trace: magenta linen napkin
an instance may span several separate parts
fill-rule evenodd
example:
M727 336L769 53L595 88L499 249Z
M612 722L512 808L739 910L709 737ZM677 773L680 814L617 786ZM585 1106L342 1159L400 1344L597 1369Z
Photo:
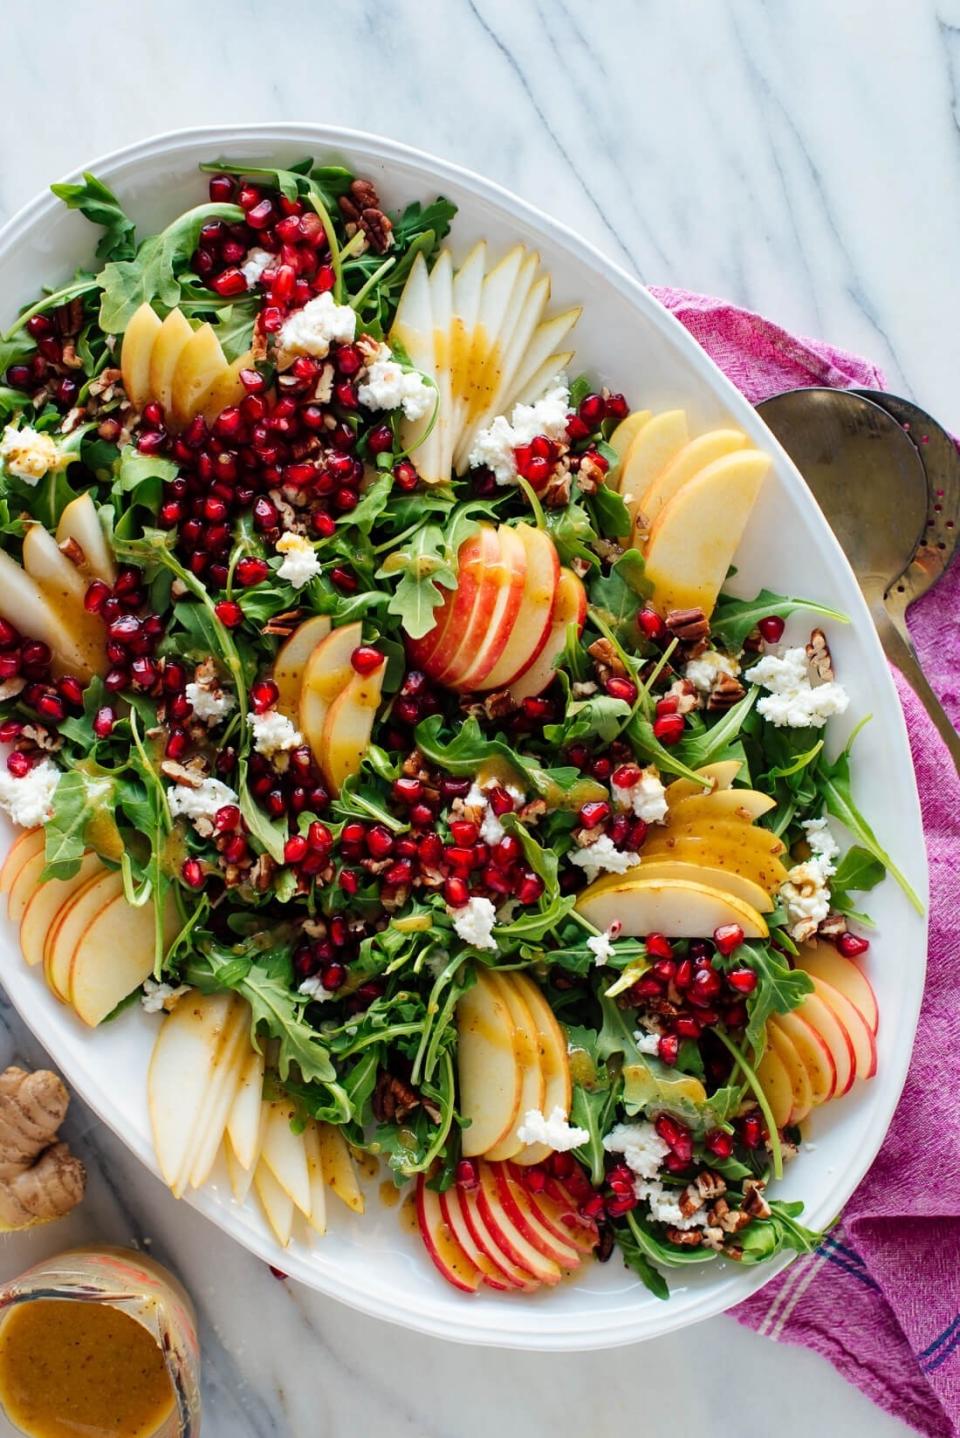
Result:
M801 1344L822 1354L876 1403L930 1438L960 1438L960 1039L960 959L956 936L960 926L960 782L942 741L908 686L895 675L905 715L920 793L930 866L931 904L927 986L911 1066L903 1095L880 1153L843 1213L842 1220L815 1253L802 1258L731 1313L737 1320L775 1341ZM671 289L652 290L753 403L789 388L814 385L884 388L883 374L867 361L819 342L793 336L765 319L720 300ZM940 584L910 611L910 626L923 667L956 724L960 720L960 564L956 562ZM887 955L887 961L911 963L912 955Z

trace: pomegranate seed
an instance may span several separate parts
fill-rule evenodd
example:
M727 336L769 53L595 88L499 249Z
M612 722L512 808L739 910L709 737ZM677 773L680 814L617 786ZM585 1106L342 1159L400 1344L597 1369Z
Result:
M167 437L166 432L163 428L141 433L137 442L137 447L140 452L148 455L158 453L166 443Z
M721 925L714 931L713 940L719 952L725 957L730 955L744 942L745 936L743 928L738 924Z
M606 680L604 686L607 694L615 699L622 700L631 706L636 702L638 691L636 684L632 680L618 676L614 676Z
M476 1164L470 1159L461 1159L456 1166L455 1175L455 1182L459 1188L469 1191L476 1189L479 1185L479 1178Z
M835 945L842 956L851 959L861 956L869 950L870 944L868 940L848 931L838 936Z
M83 698L83 690L78 680L72 676L65 676L58 682L57 691L66 704L76 707L82 706Z
M16 778L22 778L32 769L32 762L27 755L19 752L13 752L8 755L6 760L8 772Z
M577 1170L576 1161L570 1151L558 1152L552 1154L549 1161L553 1176L562 1181L570 1179Z
M353 650L351 656L351 665L355 672L361 675L368 675L380 668L384 661L384 655L372 646L361 645Z
M356 871L348 869L342 869L339 875L338 882L343 891L349 895L353 895L357 893L359 886L359 878Z
M578 408L578 414L580 418L588 427L589 431L594 431L601 425L606 413L606 403L600 394L588 394L581 402Z
M507 790L499 786L495 786L487 792L488 803L497 817L501 817L505 814L513 812L515 805L514 799Z
M590 771L594 777L603 782L607 782L611 776L613 764L611 760L604 755L595 759L590 766Z
M187 858L181 868L181 875L184 882L189 887L195 889L201 888L205 880L201 863L195 858Z
M11 653L0 654L0 679L4 680L18 675L20 668L20 656L15 652Z
M214 827L219 833L231 832L237 828L241 820L241 815L239 807L235 805L223 805L214 814Z
M427 826L433 821L433 813L430 807L424 803L417 803L411 807L409 816L412 824L416 827L422 828ZM437 837L437 843L441 845L438 859L442 856L442 845L437 835L429 837Z
M757 1148L761 1141L763 1131L760 1119L755 1115L750 1114L741 1121L740 1130L741 1141L745 1147L752 1150Z
M450 820L450 829L455 845L468 848L477 844L479 837L479 830L477 825L467 820Z
M758 980L755 972L751 968L741 967L730 971L726 976L727 983L738 993L748 995L756 989Z
M541 896L544 890L544 882L539 876L528 872L521 881L516 893L517 900L522 905L528 905L537 901Z
M678 1038L697 1041L701 1036L702 1030L701 1023L693 1017L681 1016L674 1021L674 1030Z
M606 412L608 418L620 419L625 418L629 411L625 396L621 393L609 394L606 400Z
M232 267L224 270L210 280L210 288L222 297L227 298L235 297L247 292L247 282L243 272L238 268Z
M506 835L496 846L492 853L492 860L499 867L505 869L509 868L520 859L522 848L520 840L514 835Z
M599 1194L593 1194L590 1198L586 1199L580 1206L580 1212L584 1217L592 1219L599 1219L604 1215L606 1208L606 1204L604 1198Z
M449 845L444 848L444 859L450 867L461 871L466 875L476 864L476 855L473 847L465 847L457 845Z
M341 832L341 842L348 845L354 845L362 844L366 837L366 827L361 821L351 820L346 823Z
M660 980L651 972L637 981L631 986L630 993L633 999L638 1002L650 998L660 998L662 991L662 985Z
M431 867L436 867L442 859L442 842L438 834L431 832L423 836L418 843L418 850L421 863Z
M641 772L639 767L633 764L624 764L613 770L611 777L612 784L619 788L631 788L641 781Z
M181 728L173 728L170 732L165 747L165 757L172 760L179 760L186 754L189 742L187 732Z
M231 201L236 183L232 177L224 174L219 174L211 177L208 187L210 200L218 203Z
M720 975L710 967L698 969L695 973L689 991L689 1002L698 1007L707 1008L722 990L722 981Z
M732 1029L742 1028L746 1025L748 1018L746 1006L742 1003L734 1003L725 1008L723 1017L727 1028Z
M646 937L646 947L648 955L660 959L673 959L672 947L668 939L661 933L652 933Z
M375 455L389 451L393 445L393 434L387 425L381 425L373 429L367 436L367 443L369 451Z
M104 687L111 692L118 692L128 687L129 683L129 673L121 667L112 667L104 677Z
M22 731L22 724L15 720L7 720L0 723L0 743L9 743L19 737Z
M354 345L341 345L333 356L336 367L340 374L350 377L356 374L363 364L362 354Z
M366 845L369 853L375 859L382 859L386 857L392 852L394 845L394 837L384 825L374 824L366 834Z
M134 682L137 687L144 690L151 689L157 680L158 674L155 662L147 656L137 656L131 664L131 674Z
M679 707L679 700L677 696L673 695L668 695L657 700L655 713L658 718L667 715L676 714Z
M52 654L48 645L42 641L28 640L23 643L22 654L23 665L33 668L46 668L51 662Z
M420 779L402 777L394 781L392 788L393 796L401 803L409 805L417 802L421 796L424 788Z
M42 695L38 700L36 706L37 711L43 718L55 723L61 722L66 716L66 707L63 701L56 694L48 693Z
M232 865L236 865L244 862L248 856L248 849L247 842L243 835L234 835L223 846L221 853L225 862Z
M688 1164L692 1157L692 1138L689 1130L683 1125L668 1115L660 1114L655 1121L655 1128L660 1137L667 1143L675 1157L683 1163Z
M660 616L653 609L645 608L639 611L637 615L637 622L638 626L646 637L653 642L658 643L663 642L667 635L666 627Z
M683 716L676 714L665 714L655 719L653 726L653 734L664 746L671 746L680 740L685 730L685 722Z
M675 961L671 959L659 959L652 967L652 972L659 981L663 984L667 984L674 979L677 967Z
M347 974L345 966L338 962L330 962L324 968L321 975L322 986L328 991L334 991L340 988L346 980Z
M707 1151L717 1157L725 1159L731 1156L733 1149L733 1136L721 1130L714 1130L705 1135L704 1146Z
M778 643L782 637L785 629L785 623L782 617L770 615L759 621L757 627L764 641L771 644Z
M581 807L578 813L578 820L584 828L591 830L607 820L611 813L611 806L607 801L600 800L588 802Z
M257 557L246 556L238 561L234 573L237 581L241 587L246 588L260 583L267 579L270 573L269 566L265 560Z
M308 827L307 839L310 849L317 851L325 851L331 849L333 842L333 837L327 826L318 821L313 821Z
M0 649L5 649L13 646L18 643L19 639L18 633L9 622L4 619L0 619Z
M574 443L587 438L590 432L589 428L579 416L571 414L568 418L566 424L566 431L568 439Z
M419 476L413 464L407 460L402 460L393 467L393 475L396 486L404 492L410 492L415 489L419 481Z
M25 390L30 384L32 376L30 366L23 364L10 365L6 373L6 378L9 385L16 389Z
M443 889L445 902L452 908L464 907L468 902L470 897L469 889L465 880L460 877L450 877L445 880Z
M331 582L343 592L350 594L355 593L359 587L357 578L348 571L340 567L336 567L330 573Z
M222 600L215 605L215 614L222 624L230 630L239 626L243 619L243 613L239 604L230 600Z

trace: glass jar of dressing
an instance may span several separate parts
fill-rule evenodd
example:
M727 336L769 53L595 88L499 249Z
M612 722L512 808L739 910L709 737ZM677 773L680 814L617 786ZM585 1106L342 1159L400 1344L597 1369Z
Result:
M92 1247L75 1249L39 1263L18 1278L0 1287L0 1406L14 1432L30 1438L196 1438L200 1431L199 1359L195 1315L190 1300L176 1279L156 1262L132 1250Z

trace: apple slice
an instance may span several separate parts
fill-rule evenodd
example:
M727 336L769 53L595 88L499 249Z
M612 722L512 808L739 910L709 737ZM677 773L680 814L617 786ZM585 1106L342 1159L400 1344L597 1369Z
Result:
M580 1252L567 1234L559 1234L544 1222L540 1213L532 1203L530 1194L520 1181L511 1176L508 1164L485 1164L481 1166L480 1182L483 1189L488 1192L494 1190L504 1212L519 1233L546 1257L566 1272L572 1272L581 1264Z
M87 651L61 614L54 608L37 582L5 551L0 550L0 614L22 633L46 643L52 651L55 667L62 673L66 672L88 680L95 671L89 667Z
M620 921L623 936L632 937L660 933L679 938L709 937L717 928L730 924L740 924L747 938L765 938L769 930L760 912L731 895L703 884L681 880L657 881L627 874L620 885L600 888L591 885L577 896L576 910L602 931L616 921ZM643 866L634 873L642 875Z
M622 420L617 425L607 442L617 455L618 471L632 442L641 429L647 424L651 417L651 410L638 410L631 412Z
M342 1202L355 1213L363 1214L365 1205L363 1195L358 1183L355 1166L348 1146L340 1129L334 1125L318 1124L317 1128L322 1170L325 1183Z
M22 865L13 880L8 898L8 916L14 924L20 924L28 904L39 887L40 876L46 864L45 849L42 848L30 855Z
M515 1161L502 1167L524 1192L526 1202L541 1224L553 1237L574 1248L580 1254L591 1253L599 1240L596 1223L580 1214L578 1203L558 1181L548 1174L544 1191L535 1193L526 1186L522 1170Z
M719 790L701 797L695 796L677 800L669 806L667 823L668 827L705 819L723 818L745 823L752 823L774 808L776 803L770 796L745 788L734 788L726 790Z
M811 1099L814 1106L818 1106L833 1097L836 1087L837 1072L833 1056L824 1039L808 1022L795 1012L773 1015L767 1024L779 1029L789 1037L806 1068L811 1088Z
M161 406L168 421L172 417L173 405L173 378L182 353L193 337L194 332L188 321L178 307L168 313L157 334L151 351L149 370L149 396Z
M171 381L171 395L172 407L169 419L173 429L183 429L199 410L206 394L227 370L228 364L221 345L211 324L204 322L192 335L179 353Z
M727 893L749 905L761 913L771 912L774 907L773 901L765 889L748 877L731 871L676 859L654 858L642 861L642 866L629 872L641 878L659 881L678 879L704 884ZM602 876L597 882L608 886L621 882L624 876L611 874Z
M276 707L296 724L299 717L299 705L307 664L315 648L331 632L331 621L327 615L314 615L304 621L280 647L273 665L272 677L279 691Z
M498 1194L494 1177L488 1164L484 1163L479 1166L480 1185L471 1196L489 1234L512 1263L525 1270L542 1284L555 1286L563 1276L563 1270L558 1262L549 1257L527 1238L507 1212Z
M26 572L36 583L69 639L81 657L82 677L105 672L108 665L105 648L106 635L102 619L84 609L84 602L88 583L77 567L64 555L53 536L40 524L31 524L25 533L22 551L23 565ZM60 646L66 659L65 647L61 639Z
M545 1079L540 1065L538 1035L536 1025L520 991L510 980L511 975L500 975L491 971L488 977L505 1003L513 1023L516 1062L520 1072L521 1086L517 1112L513 1124L504 1137L486 1151L485 1157L491 1161L513 1158L521 1152L525 1145L515 1131L527 1112L534 1109L542 1112L545 1098Z
M681 410L671 410L655 415L638 430L627 451L619 468L618 488L633 518L641 496L646 492L652 482L688 441L689 435L686 413Z
M767 1025L767 1042L783 1063L789 1077L793 1094L793 1101L789 1122L793 1124L799 1124L808 1116L813 1106L813 1097L811 1081L806 1067L797 1048L784 1030L772 1024Z
M816 948L801 945L794 963L813 977L821 979L846 996L862 1014L875 1035L879 1029L879 1009L874 991L859 965L839 953L831 944L818 944Z
M304 1131L303 1138L307 1164L310 1189L310 1209L307 1219L309 1227L317 1234L321 1236L326 1233L326 1188L324 1179L320 1144L317 1125L314 1121L309 1121Z
M653 586L653 604L662 615L676 608L701 608L708 617L712 614L719 591L727 576L755 502L772 462L770 456L749 448L715 460L690 481L666 504L651 528L645 555L645 575ZM642 441L643 430L635 443Z
M240 356L224 369L214 380L210 386L196 402L196 409L202 412L207 423L211 425L224 409L238 405L245 396L247 392L240 378L241 371L255 367L255 356L251 350Z
M499 1267L476 1241L466 1222L457 1195L457 1190L455 1186L438 1195L440 1210L444 1222L469 1259L482 1275L484 1285L498 1291L509 1291L526 1286L526 1281L522 1284L514 1280L504 1263L504 1267Z
M271 1170L262 1161L258 1163L254 1177L254 1185L264 1213L271 1229L281 1247L286 1248L291 1240L295 1211L295 1207L292 1201L276 1180Z
M295 1133L291 1125L297 1111L291 1103L283 1098L266 1102L267 1112L260 1156L260 1165L266 1165L284 1191L303 1215L309 1216L311 1209L310 1177L302 1133Z
M794 1011L798 1017L804 1020L823 1040L830 1052L836 1071L836 1084L833 1097L839 1098L846 1094L854 1083L856 1058L852 1040L846 1028L835 1012L815 991L805 997L802 1004Z
M690 779L677 779L667 785L666 794L668 805L672 805L681 799L692 796L703 796L708 793L731 788L742 766L742 760L725 760L699 767L695 772L703 777L703 787L698 786Z
M565 1117L569 1116L572 1093L572 1085L566 1039L548 1002L536 982L526 974L516 971L510 977L510 981L523 999L535 1026L539 1052L539 1061L544 1083L544 1091L540 1109L545 1114L560 1108ZM543 1162L552 1151L547 1144L535 1143L524 1146L513 1158L514 1163L525 1166Z
M298 708L299 728L319 763L324 724L331 704L347 685L354 674L351 662L351 654L362 642L362 624L358 621L333 630L314 647L304 669Z
M237 1092L227 1118L226 1131L235 1156L243 1169L252 1172L260 1154L266 1109L262 1101L262 1095L265 1065L264 1052L251 1044L241 1072Z
M548 688L556 673L555 667L566 646L570 625L574 623L578 634L582 631L586 616L586 592L580 579L570 569L562 568L559 577L554 612L548 637L538 656L524 673L508 687L511 697L519 704L524 698L538 695Z
M748 440L742 431L731 429L718 429L702 435L688 442L654 478L640 497L634 520L633 544L641 549L651 527L668 501L688 482L714 461L726 455L747 448Z
M462 1219L475 1243L495 1267L508 1281L513 1288L529 1292L537 1288L540 1283L527 1267L515 1261L500 1243L498 1238L489 1228L479 1208L476 1190L470 1191L456 1184L448 1193L458 1204Z
M877 1051L874 1033L860 1010L839 990L820 978L811 975L815 993L831 1008L849 1036L854 1052L854 1078L866 1080L873 1077L877 1070Z
M777 1129L781 1129L789 1123L794 1103L794 1093L789 1073L781 1057L773 1047L768 1045L756 1069L756 1074L761 1088L768 1101Z
M474 691L484 687L488 675L493 669L506 647L518 615L523 597L527 563L526 551L514 528L502 524L498 530L499 557L493 564L485 568L481 593L476 602L481 606L489 606L489 619L482 633L477 634L473 620L440 681L448 686L463 692Z
M73 954L84 931L99 911L109 902L123 892L122 876L117 872L104 870L87 881L62 907L56 916L44 941L43 960L44 977L53 993L65 1003L70 1004L70 974Z
M72 540L82 551L83 559L79 566L81 572L88 578L98 578L112 587L116 579L116 566L99 519L97 508L89 490L68 503L61 514L57 527L56 538L59 545L63 545Z
M520 608L503 652L484 681L484 689L497 690L516 682L530 667L542 651L551 633L560 574L559 558L553 541L546 532L522 523L516 526L516 533L524 548L526 557L526 572Z
M77 943L70 963L69 986L70 1001L79 1019L94 1028L152 973L155 955L155 921L152 903L137 908L130 905L122 893L110 901L93 917Z
M9 894L17 874L28 859L43 851L45 847L45 830L43 826L21 831L16 835L0 870L0 894Z
M151 397L150 368L153 349L161 328L161 321L148 302L144 302L134 313L129 322L123 337L120 360L124 388L128 399L136 410L141 410Z
M68 880L51 879L36 887L28 899L21 918L19 936L22 951L28 966L42 964L46 935L57 914L65 904L94 874L105 872L98 854L88 852L82 859L77 873Z
M460 999L457 1008L458 1047L457 1054L461 1113L469 1123L462 1133L462 1151L465 1157L475 1157L487 1152L511 1133L518 1114L521 1099L522 1077L517 1063L515 1029L509 1008L500 991L484 970L478 970L475 984Z
M496 528L485 524L460 545L458 552L456 588L445 592L443 601L435 612L436 620L433 629L420 639L407 641L407 646L412 662L440 681L461 644L466 640L478 645L489 624L496 596L492 587L484 591L483 581L487 569L498 563L500 548Z
M774 894L787 879L787 872L780 860L740 848L732 849L716 838L710 839L687 832L676 836L669 834L648 838L644 846L644 871L652 862L675 861L694 864L707 869L718 868L743 877L762 888L769 894Z
M444 1218L438 1195L427 1187L425 1176L421 1173L417 1176L416 1195L416 1208L419 1231L428 1255L441 1276L454 1287L464 1292L473 1293L479 1288L484 1276L480 1268L473 1263Z
M354 673L340 694L333 700L325 719L317 757L321 771L332 793L337 796L347 778L358 773L369 745L377 709L380 703L386 662L371 674Z

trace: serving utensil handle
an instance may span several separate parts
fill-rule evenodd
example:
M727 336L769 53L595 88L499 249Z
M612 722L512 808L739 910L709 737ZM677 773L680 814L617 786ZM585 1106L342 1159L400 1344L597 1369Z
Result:
M960 736L955 729L923 672L909 636L902 633L881 599L871 605L872 614L886 657L899 670L923 705L946 745L960 775Z

